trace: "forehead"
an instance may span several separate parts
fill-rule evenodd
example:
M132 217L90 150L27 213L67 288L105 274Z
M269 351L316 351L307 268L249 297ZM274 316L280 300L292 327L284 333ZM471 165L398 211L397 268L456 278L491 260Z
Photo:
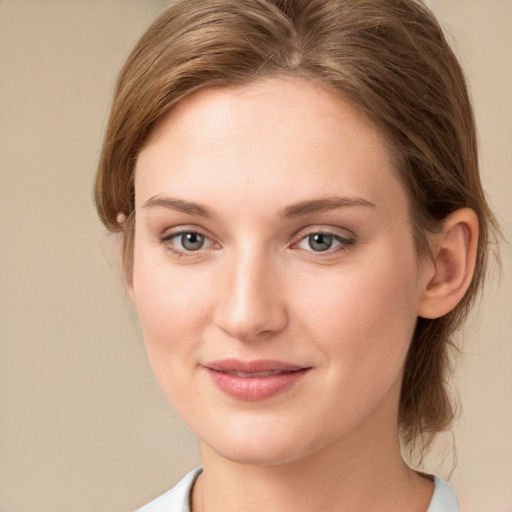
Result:
M253 125L255 130L261 133L263 117L267 119L266 128L274 133L279 132L284 135L283 128L293 128L292 132L295 137L299 130L311 128L314 121L322 121L325 129L330 124L350 123L352 130L357 130L384 146L385 140L365 115L340 94L330 90L320 82L294 77L282 76L258 80L244 86L209 87L190 94L176 105L154 128L145 146L154 144L166 131L168 135L175 126L185 136L191 135L185 131L190 130L194 132L210 130L210 136L217 134L220 138L225 134L218 129L222 127L241 125ZM255 115L255 108L265 113L258 119Z
M259 81L246 86L205 89L191 95L178 104L158 125L140 154L136 166L136 195L138 204L155 194L164 193L168 190L195 195L234 190L247 196L279 189L282 198L291 193L296 200L306 199L299 195L370 195L370 202L386 191L395 193L397 183L392 171L391 154L378 130L355 108L342 98L316 83L296 78L273 78ZM192 182L195 192L189 190Z

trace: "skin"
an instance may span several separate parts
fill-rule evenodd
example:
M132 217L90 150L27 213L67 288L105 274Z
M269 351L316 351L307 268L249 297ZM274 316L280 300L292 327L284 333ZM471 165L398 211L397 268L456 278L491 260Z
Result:
M397 416L402 369L418 314L440 315L432 298L439 291L435 264L419 264L412 237L407 195L392 171L390 154L378 132L349 104L318 85L295 79L275 78L243 87L204 90L185 99L161 122L140 154L136 166L136 225L133 278L129 291L138 311L149 358L157 380L178 413L199 437L204 470L193 491L193 509L210 511L253 510L427 511L434 485L405 466L399 451ZM232 357L242 360L273 359L310 368L300 382L269 398L255 401L236 400L215 387L203 364ZM290 206L333 197L349 199L343 205L318 211L290 211ZM443 283L472 262L451 264L451 254L437 239L433 245L436 254L443 254ZM325 232L341 238L325 251L314 251L308 236ZM452 222L451 238L466 243L475 236L457 216ZM185 249L180 231L197 232L205 237L204 245L195 251ZM466 287L466 279L457 281L458 288ZM454 304L461 298L451 289Z

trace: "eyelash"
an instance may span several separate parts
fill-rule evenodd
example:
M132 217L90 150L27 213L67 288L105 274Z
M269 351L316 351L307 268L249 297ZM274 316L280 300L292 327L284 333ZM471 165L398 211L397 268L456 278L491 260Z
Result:
M327 257L334 254L348 250L355 242L355 238L347 238L332 232L319 230L320 231L312 231L303 236L299 241L293 244L294 247L304 242L307 243L309 238L318 235L331 238L333 242L337 242L339 245L334 248L330 247L324 251L315 251L311 248L310 250L306 249L302 249L315 255L315 257Z
M353 238L346 238L335 233L323 230L313 230L308 233L304 234L299 240L291 245L292 248L297 247L303 242L307 242L308 238L317 235L328 237L340 245L333 248L330 247L324 251L316 251L312 249L299 249L310 253L316 258L323 258L331 256L335 254L349 250L357 241ZM202 247L196 250L176 249L171 240L187 235L195 235L201 237L214 246L215 242L202 232L194 229L183 229L162 235L159 238L160 243L170 252L177 257L197 257L200 252L206 248Z
M170 252L179 257L194 257L195 253L198 253L204 248L202 247L197 250L193 250L177 249L172 245L172 240L188 234L203 237L205 241L208 241L213 244L215 243L207 236L199 230L191 229L182 229L180 230L165 234L159 237L160 243L165 246L166 250L170 251Z

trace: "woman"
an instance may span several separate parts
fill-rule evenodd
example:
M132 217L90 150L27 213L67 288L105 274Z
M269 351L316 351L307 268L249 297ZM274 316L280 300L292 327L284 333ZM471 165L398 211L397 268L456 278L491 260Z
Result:
M484 197L478 174L474 120L462 72L431 12L415 0L288 0L177 0L158 18L137 44L119 76L97 178L96 201L100 217L110 231L122 233L127 286L138 312L151 365L167 398L200 439L203 465L175 488L140 510L243 511L247 510L456 511L458 502L448 484L413 470L402 460L401 449L423 455L436 433L448 428L454 414L445 385L453 333L461 325L484 280L488 249L497 227Z

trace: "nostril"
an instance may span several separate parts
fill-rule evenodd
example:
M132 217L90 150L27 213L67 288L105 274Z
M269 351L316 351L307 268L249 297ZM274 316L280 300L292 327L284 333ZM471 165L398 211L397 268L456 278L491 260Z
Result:
M268 305L262 310L251 309L253 310L243 309L224 310L217 315L215 319L216 325L223 331L231 337L243 341L250 341L256 339L263 339L268 338L280 332L286 327L288 320L284 307L276 305Z
M288 322L283 290L275 278L274 269L266 256L254 246L253 240L243 249L236 253L230 261L226 261L224 287L219 290L217 308L214 315L214 321L217 327L233 338L243 341L249 341L257 339L266 339L283 330Z

